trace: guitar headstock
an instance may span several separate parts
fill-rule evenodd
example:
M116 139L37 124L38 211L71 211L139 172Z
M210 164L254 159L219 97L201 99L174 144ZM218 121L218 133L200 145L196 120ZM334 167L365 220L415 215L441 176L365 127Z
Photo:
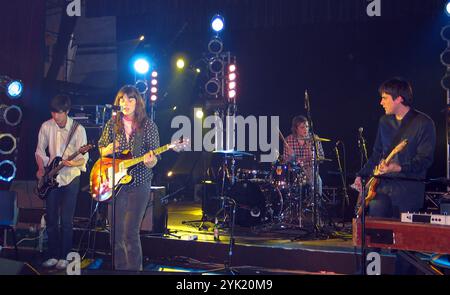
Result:
M84 146L80 147L79 152L80 154L84 154L95 147L93 144L85 144L87 145L82 145Z
M175 141L170 144L170 149L171 147L174 151L178 152L186 150L190 145L190 141L189 138L180 139L182 138L178 139L180 140Z

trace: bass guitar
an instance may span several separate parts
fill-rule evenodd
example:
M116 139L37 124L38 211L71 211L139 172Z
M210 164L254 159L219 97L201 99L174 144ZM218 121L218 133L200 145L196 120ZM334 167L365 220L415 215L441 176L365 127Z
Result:
M62 157L55 157L48 166L44 168L45 172L42 178L38 180L35 190L36 195L41 199L44 200L46 199L50 190L56 187L59 185L56 179L59 171L65 166L62 162ZM84 154L94 147L91 143L83 146L76 152L69 156L66 160L70 161L77 157L80 154Z

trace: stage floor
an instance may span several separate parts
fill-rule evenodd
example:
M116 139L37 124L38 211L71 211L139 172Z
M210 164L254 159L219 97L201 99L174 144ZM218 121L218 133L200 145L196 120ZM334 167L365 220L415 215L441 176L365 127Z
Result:
M231 266L237 269L241 274L260 274L265 273L288 274L358 274L360 251L352 246L350 224L327 227L327 231L316 235L309 233L303 229L295 229L281 228L277 225L273 226L267 224L263 226L249 227L236 226L234 234L235 238ZM189 222L202 220L202 212L200 204L192 202L179 202L168 205L168 228L173 235L155 235L143 232L141 237L144 260L144 274L152 274L166 272L183 272L191 274L212 273L219 272L229 261L229 229L225 228L220 230L220 241L214 241L213 222L207 221L200 228L201 222ZM95 254L91 251L86 253L86 243L88 232L84 227L76 227L74 235L74 246L76 251L81 238L83 238L79 252L84 258L102 259L103 263L96 270L83 270L84 274L115 273L110 271L111 267L109 251L109 234L107 230L96 230ZM20 260L29 263L40 273L47 274L63 274L64 272L43 269L40 265L43 255L31 247L19 247ZM393 272L393 255L387 252L382 254L382 273L389 274ZM10 249L3 249L1 256L10 259L14 258L14 252ZM85 260L81 267L87 265L89 260ZM89 249L93 249L92 242Z

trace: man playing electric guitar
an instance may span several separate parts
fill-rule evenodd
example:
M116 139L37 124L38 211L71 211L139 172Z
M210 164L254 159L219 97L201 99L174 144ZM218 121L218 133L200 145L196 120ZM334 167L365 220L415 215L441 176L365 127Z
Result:
M418 211L423 207L425 187L424 182L395 179L397 177L421 180L425 179L427 171L433 161L436 137L434 122L426 115L412 108L413 95L411 85L402 79L394 78L383 83L379 88L381 99L380 103L386 114L379 119L378 130L372 154L365 166L360 170L353 186L361 192L361 177L370 177L378 164L378 174L386 177L386 179L380 179L375 191L376 195L368 205L368 215L374 217L400 218L400 213L410 211ZM388 162L383 160L397 145L406 139L407 145ZM396 273L410 273L413 269L408 269L409 265L397 259L396 264Z
M52 267L56 265L56 269L65 270L68 264L66 257L72 248L73 232L73 221L80 182L80 173L86 171L86 165L88 158L88 154L81 154L70 160L66 160L69 156L79 151L82 146L86 145L87 140L85 128L67 116L71 106L70 98L62 95L57 95L51 101L50 105L52 118L42 124L39 133L35 156L38 169L36 175L39 181L44 175L45 171L44 167L57 157L61 157L64 167L59 172L56 178L59 187L51 189L46 199L46 219L48 239L48 250L46 254L47 259L43 264L44 267ZM59 227L59 220L61 220L61 231ZM49 157L46 153L47 147L49 151Z

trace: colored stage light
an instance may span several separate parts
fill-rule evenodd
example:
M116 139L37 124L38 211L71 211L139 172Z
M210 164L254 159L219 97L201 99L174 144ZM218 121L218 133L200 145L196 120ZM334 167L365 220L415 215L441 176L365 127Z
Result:
M198 119L202 119L204 115L203 110L201 109L197 109L195 113L196 118Z
M216 14L212 19L211 24L212 29L217 33L221 32L223 30L224 26L224 18L220 15Z
M180 58L178 60L177 58L176 64L177 68L181 70L182 69L185 67L185 63L184 59Z
M445 10L447 15L450 16L450 1L448 1L446 5L446 10Z
M150 66L148 61L142 58L138 58L134 63L134 68L137 73L145 75L149 70Z

